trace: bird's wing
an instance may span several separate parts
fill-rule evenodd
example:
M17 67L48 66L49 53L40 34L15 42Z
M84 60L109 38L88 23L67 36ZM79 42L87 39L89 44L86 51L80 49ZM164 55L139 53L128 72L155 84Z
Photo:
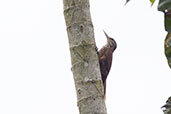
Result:
M108 63L107 59L105 55L101 56L99 59L100 69L102 77L103 82L103 84L106 79L109 71L108 70Z
M103 56L106 51L106 48L104 47L102 48L98 51L98 54L99 58Z
M104 89L104 96L106 93L106 79L109 72L108 70L108 66L107 59L105 55L101 56L99 59L100 69L103 83Z

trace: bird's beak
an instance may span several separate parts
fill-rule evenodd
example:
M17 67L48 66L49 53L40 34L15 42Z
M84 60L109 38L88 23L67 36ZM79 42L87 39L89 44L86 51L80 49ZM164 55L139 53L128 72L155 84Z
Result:
M107 39L109 39L109 37L105 31L103 30L104 33Z

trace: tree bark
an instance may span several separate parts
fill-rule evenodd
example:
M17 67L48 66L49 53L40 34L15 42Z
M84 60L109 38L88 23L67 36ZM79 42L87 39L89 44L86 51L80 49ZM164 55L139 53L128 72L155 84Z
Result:
M96 50L96 46L94 36L94 31L92 21L91 22L90 9L89 0L63 0L64 8L64 15L66 23L67 30L69 42L70 51L71 57L72 69L77 95L77 106L78 104L80 114L107 114L104 99L103 88L100 71L97 53Z

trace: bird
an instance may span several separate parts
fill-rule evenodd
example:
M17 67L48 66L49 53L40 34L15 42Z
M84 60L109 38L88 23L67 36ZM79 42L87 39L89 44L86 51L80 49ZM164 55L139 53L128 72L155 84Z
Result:
M104 88L104 99L106 99L106 80L111 68L112 62L113 53L117 47L117 44L115 40L107 35L107 33L103 30L104 33L107 39L107 44L102 47L97 53L98 53L99 62L101 75L102 80Z

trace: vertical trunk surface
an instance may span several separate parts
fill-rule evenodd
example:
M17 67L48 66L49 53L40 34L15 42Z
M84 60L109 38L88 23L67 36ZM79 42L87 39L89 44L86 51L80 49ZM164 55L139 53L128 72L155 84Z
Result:
M80 114L107 114L104 99L103 88L99 66L98 57L97 55L95 41L94 36L93 27L90 15L89 0L63 0L64 8L64 15L66 23L70 49L72 65L72 70L74 77L75 84L77 95L77 102L79 109Z

